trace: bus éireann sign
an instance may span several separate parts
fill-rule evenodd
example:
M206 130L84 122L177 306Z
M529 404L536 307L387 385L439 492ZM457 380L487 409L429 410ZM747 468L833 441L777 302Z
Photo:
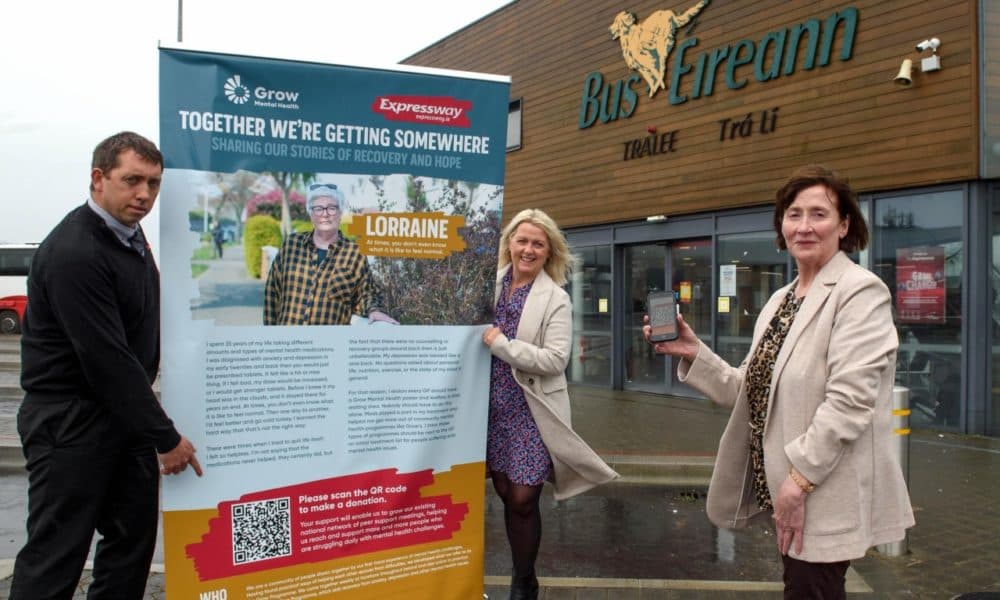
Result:
M633 72L625 79L606 82L603 74L596 71L587 75L583 83L578 122L579 129L589 128L598 121L605 123L632 116L638 106L640 94L634 87L646 82L646 95L651 99L663 88L671 106L714 95L717 80L721 79L730 91L746 87L751 77L762 83L794 74L798 64L804 72L831 64L838 27L843 29L839 57L842 62L851 59L859 18L859 10L852 6L830 14L824 21L815 17L793 26L769 32L757 41L744 39L695 55L700 39L690 34L698 17L711 1L702 0L680 13L669 10L657 10L640 22L635 13L624 11L616 15L609 29L612 37L620 42L624 62ZM685 27L687 36L674 47L678 32ZM682 82L691 84L688 93L681 94Z

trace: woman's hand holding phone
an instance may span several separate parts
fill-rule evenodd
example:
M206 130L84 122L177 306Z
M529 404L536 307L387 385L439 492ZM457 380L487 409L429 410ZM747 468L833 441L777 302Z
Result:
M700 347L700 342L692 329L686 322L681 314L676 313L676 322L677 336L674 340L657 342L652 339L652 328L649 315L644 316L643 334L646 341L652 345L655 352L659 354L663 354L686 359L690 362L696 358Z

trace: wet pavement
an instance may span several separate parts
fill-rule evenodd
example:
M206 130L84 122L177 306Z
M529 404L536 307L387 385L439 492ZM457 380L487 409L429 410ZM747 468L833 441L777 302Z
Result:
M781 576L780 565L769 552L775 542L769 531L759 527L736 534L713 527L704 516L704 489L621 484L603 487L569 501L557 503L549 496L543 496L543 548L537 562L537 571L545 577L569 578L692 580L706 578L733 581L779 581ZM486 520L490 550L485 571L490 574L509 573L510 565L503 530L503 506L493 495L487 505Z
M575 427L623 476L623 480L557 504L547 490L542 496L543 536L537 567L544 600L637 599L781 598L781 569L772 532L764 524L736 532L714 528L704 515L705 491L718 438L725 424L726 412L702 401L574 386L571 391ZM917 431L910 438L910 491L917 521L908 538L909 553L889 558L872 549L865 558L853 562L848 575L848 598L950 598L978 591L976 598L1000 598L1000 546L994 541L1000 524L1000 439ZM23 541L26 480L17 463L18 448L8 448L6 468L0 472L0 598L7 598L11 560ZM485 584L491 599L506 598L511 563L502 527L502 507L487 484ZM20 399L5 388L10 369L3 363L4 352L16 338L0 338L0 441L12 441L3 434L14 429L8 421ZM162 573L154 566L145 598L165 599ZM78 598L83 598L89 572L85 572ZM162 548L154 560L161 563Z

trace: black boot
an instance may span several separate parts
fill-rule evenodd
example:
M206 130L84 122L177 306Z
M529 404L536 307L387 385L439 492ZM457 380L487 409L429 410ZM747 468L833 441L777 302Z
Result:
M537 578L533 571L525 575L520 575L514 572L512 576L511 581L509 600L537 600L539 591L539 586Z

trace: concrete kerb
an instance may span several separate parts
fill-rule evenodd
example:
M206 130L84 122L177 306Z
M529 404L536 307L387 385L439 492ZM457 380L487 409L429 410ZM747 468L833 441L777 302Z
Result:
M657 485L673 487L707 487L710 481L714 465L714 456L660 455L605 455L601 457L622 476L614 483Z
M0 581L9 578L13 573L15 559L0 559ZM150 573L155 574L162 574L165 572L163 563L152 563L150 569ZM85 562L84 571L93 571L93 561L89 560Z
M25 461L20 444L19 439L9 436L0 435L0 473L6 473L23 471L25 466Z

